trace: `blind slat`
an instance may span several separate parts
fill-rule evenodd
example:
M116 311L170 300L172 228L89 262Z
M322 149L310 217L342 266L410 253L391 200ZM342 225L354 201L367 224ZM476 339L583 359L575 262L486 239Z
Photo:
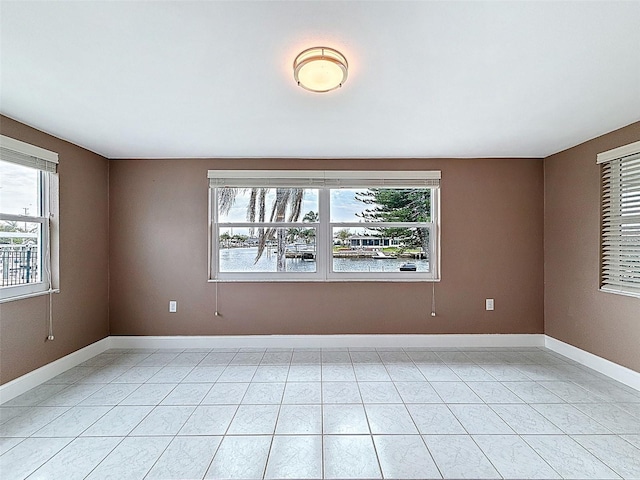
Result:
M636 267L640 267L640 263L639 263L629 256L607 255L603 257L607 263L614 264L614 263L623 264L630 266Z

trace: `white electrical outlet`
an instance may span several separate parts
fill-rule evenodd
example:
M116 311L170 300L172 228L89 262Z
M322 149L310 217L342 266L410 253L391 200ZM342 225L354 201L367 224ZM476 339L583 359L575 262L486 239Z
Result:
M174 313L177 312L177 301L170 301L169 304L169 311L170 313Z
M494 299L486 299L485 306L486 310L489 311L493 311L494 309Z

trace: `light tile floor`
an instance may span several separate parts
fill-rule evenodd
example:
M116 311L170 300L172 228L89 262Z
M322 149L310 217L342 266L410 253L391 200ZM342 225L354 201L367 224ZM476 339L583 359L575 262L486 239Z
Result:
M640 393L545 349L360 349L237 349L161 351L133 350L110 350L0 406L0 477L4 479L199 479L208 478L253 479L449 478L576 479L640 478Z

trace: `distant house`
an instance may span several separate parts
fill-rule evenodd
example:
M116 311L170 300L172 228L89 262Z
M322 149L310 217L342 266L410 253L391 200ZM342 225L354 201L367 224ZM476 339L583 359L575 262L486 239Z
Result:
M370 249L388 247L393 247L400 246L401 243L399 239L395 238L382 237L362 236L352 235L348 240L350 248L355 249Z

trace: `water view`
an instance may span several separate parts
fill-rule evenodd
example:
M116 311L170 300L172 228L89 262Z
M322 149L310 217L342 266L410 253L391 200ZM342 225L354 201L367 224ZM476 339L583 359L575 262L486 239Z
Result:
M277 256L273 249L266 250L256 264L257 247L242 247L240 248L220 248L220 271L225 273L240 272L277 272L276 262ZM429 260L410 258L384 258L376 259L372 257L357 258L349 257L333 257L333 271L340 272L399 272L401 266L407 263L415 264L417 272L429 272ZM316 262L312 260L305 260L301 258L286 258L286 271L291 272L316 272Z

